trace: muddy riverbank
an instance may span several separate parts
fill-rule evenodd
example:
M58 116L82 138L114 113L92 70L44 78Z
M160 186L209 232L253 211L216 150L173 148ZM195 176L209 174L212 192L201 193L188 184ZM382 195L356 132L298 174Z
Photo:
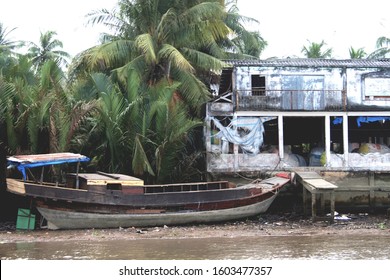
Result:
M235 238L236 237L269 236L289 236L306 235L310 236L325 235L343 236L348 235L368 235L372 236L383 235L390 235L390 217L386 214L376 214L359 213L355 214L347 214L339 215L332 224L326 221L320 221L314 222L308 217L304 217L300 215L284 214L269 214L242 221L224 223L220 224L161 227L137 228L94 229L72 230L56 230L38 229L31 231L19 230L15 230L15 224L11 222L0 223L0 243L26 242L67 241L78 240L100 241L107 240L123 240L146 239L150 238L159 239L198 238L221 237Z

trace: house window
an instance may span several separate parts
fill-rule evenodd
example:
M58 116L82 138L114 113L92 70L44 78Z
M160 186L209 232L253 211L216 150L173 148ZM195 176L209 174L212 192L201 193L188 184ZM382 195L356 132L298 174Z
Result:
M252 96L265 96L265 92L266 88L265 84L265 76L255 75L251 75L251 84Z
M378 73L370 73L363 76L362 81L362 88L365 99L371 99L371 100L379 98L390 98L390 73L385 72L381 73L376 72Z

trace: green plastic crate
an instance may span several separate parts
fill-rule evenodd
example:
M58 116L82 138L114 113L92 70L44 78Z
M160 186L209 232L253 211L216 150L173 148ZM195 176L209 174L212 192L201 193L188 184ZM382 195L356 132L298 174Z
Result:
M18 214L16 224L16 229L27 230L34 230L35 228L35 215L31 213L29 209L25 209L19 208L18 210Z

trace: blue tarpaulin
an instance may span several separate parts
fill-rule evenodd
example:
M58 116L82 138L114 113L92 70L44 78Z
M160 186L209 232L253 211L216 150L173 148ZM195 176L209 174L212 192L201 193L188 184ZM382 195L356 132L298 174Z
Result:
M334 126L335 125L340 124L342 124L343 120L343 118L341 117L335 117L333 121Z
M390 120L390 117L378 116L374 116L376 117L359 117L356 119L358 127L360 127L362 123L366 123L380 121L385 122L383 121ZM343 122L343 118L341 117L337 117L333 119L333 124L338 125L336 124L340 124Z
M390 117L383 117L380 116L376 117L358 117L356 121L357 121L357 124L359 128L361 125L361 123L365 123L372 122L381 121L383 122L387 120L390 120Z
M26 173L26 169L30 168L46 166L62 164L69 163L86 162L90 160L88 157L79 154L69 153L55 153L51 154L27 155L23 155L11 157L7 158L7 166L13 166L17 168L22 174L25 181L27 178Z

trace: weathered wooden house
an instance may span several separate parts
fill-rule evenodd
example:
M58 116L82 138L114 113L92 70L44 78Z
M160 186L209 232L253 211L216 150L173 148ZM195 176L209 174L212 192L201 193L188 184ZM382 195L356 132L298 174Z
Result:
M214 99L207 104L206 121L206 129L207 169L210 174L282 170L311 170L331 172L357 172L372 174L390 173L390 96L390 59L381 59L375 60L361 59L336 60L332 59L278 59L274 60L244 60L226 61L231 65L218 74L214 87Z

